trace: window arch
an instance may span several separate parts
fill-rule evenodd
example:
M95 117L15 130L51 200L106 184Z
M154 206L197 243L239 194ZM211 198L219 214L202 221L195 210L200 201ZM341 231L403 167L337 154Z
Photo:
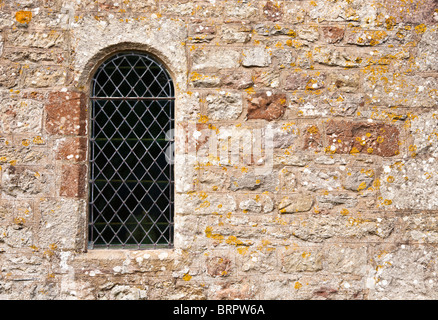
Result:
M152 248L173 246L174 178L172 159L170 157L173 145L170 134L174 127L174 87L171 77L162 64L150 55L139 52L122 52L114 55L99 66L92 80L91 87L90 155L89 184L89 248L103 247L118 248Z

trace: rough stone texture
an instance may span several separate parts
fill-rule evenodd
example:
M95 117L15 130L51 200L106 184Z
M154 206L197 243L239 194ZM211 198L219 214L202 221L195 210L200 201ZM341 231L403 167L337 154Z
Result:
M327 138L330 144L327 151L334 153L348 153L346 154L365 153L372 154L386 157L390 157L399 154L399 130L394 126L386 124L374 124L359 122L336 121L330 120L326 127Z
M222 0L75 0L6 0L0 4L0 299L82 299L86 300L203 299L437 299L436 262L438 235L438 68L438 9L436 0L320 0L316 1ZM169 71L175 86L175 188L174 247L170 249L122 250L87 250L88 151L90 82L97 67L115 52L140 51L155 55Z
M249 104L248 107L248 119L262 119L270 121L276 119L281 118L285 111L286 99L286 94L274 94L271 92L264 92L252 95L247 98Z
M207 114L211 120L235 120L239 117L242 112L242 101L240 93L221 92L218 94L211 94L206 97L207 107Z

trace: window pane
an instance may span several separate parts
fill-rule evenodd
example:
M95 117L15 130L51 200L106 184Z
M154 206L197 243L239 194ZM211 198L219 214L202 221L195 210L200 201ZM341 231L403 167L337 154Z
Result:
M90 194L89 209L90 213L89 230L90 247L102 246L111 247L139 247L173 246L173 165L166 160L165 151L171 147L172 141L166 140L166 133L173 128L174 101L172 81L164 67L147 55L135 53L124 53L116 55L100 66L93 80L90 152Z

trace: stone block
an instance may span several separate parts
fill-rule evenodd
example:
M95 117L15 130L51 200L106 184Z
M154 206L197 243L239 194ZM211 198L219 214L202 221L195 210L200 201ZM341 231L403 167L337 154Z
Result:
M23 86L29 88L43 88L61 86L65 84L67 77L67 73L64 68L56 66L40 66L34 67L28 69L24 69L23 76Z
M87 171L87 166L80 164L72 164L70 165L62 165L61 171L60 182L60 191L59 193L61 197L76 198L82 198L86 195Z
M17 63L12 63L14 64L4 65L0 65L0 87L3 87L8 89L14 87L18 84L20 76L20 72L21 68L19 64Z
M247 119L261 119L265 120L270 121L281 118L285 112L286 104L286 95L281 93L273 93L269 91L267 92L257 93L247 97L248 106L248 110Z
M26 30L22 30L21 28L17 28L12 30L8 37L8 41L15 47L24 47L33 48L48 49L52 48L59 47L65 43L63 33L55 30L42 32L30 32Z
M7 197L35 198L54 195L54 188L53 173L45 169L43 169L25 166L15 166L11 165L3 170L2 179L2 194Z
M265 175L256 175L251 172L246 173L239 177L234 176L230 178L230 182L229 189L232 191L242 190L253 191L255 190L260 191L267 191L276 193L279 188L279 179L278 172L275 171Z
M281 255L282 272L288 273L301 272L312 272L321 271L323 267L324 256L322 250L317 247L307 247L309 248L304 248L284 250L284 251Z
M299 181L301 186L304 190L313 191L323 190L328 191L339 190L341 186L341 175L342 175L339 171L332 169L325 169L313 167L308 167L301 170L300 177Z
M68 137L61 139L57 140L55 144L55 160L61 160L73 162L81 162L86 160L88 140L84 137Z
M329 145L326 151L330 153L349 154L355 154L362 153L372 155L376 155L384 157L391 157L399 154L399 148L400 134L399 129L395 126L384 123L354 122L341 120L341 121L330 120L326 126L326 132Z
M308 195L302 194L295 194L293 195L287 196L282 199L278 206L279 212L285 214L303 212L309 211L312 207L314 203L313 197Z
M302 73L297 73L289 73L286 77L284 81L285 83L284 88L287 90L317 90L321 89L325 87L325 81L326 77L325 74L321 74L320 72Z
M41 214L41 219L39 226L36 246L40 248L55 248L58 250L65 250L82 248L84 244L82 243L84 235L80 233L80 223L82 223L85 216L85 202L81 200L71 199L45 199L40 202L39 206Z
M375 174L374 170L370 169L364 169L358 170L348 171L345 178L343 185L345 189L353 191L359 191L366 190L371 186L375 179Z
M324 41L325 41L330 44L335 43L339 43L344 37L344 27L343 27L336 25L333 25L329 26L321 27L322 32L324 37L323 36Z
M257 47L248 48L244 49L242 55L243 55L242 64L245 67L266 67L270 65L271 63L271 54L269 50L261 46L257 46Z
M228 92L222 91L218 93L210 94L206 95L207 112L209 119L216 120L235 120L239 117L242 112L242 98L240 93Z
M45 129L49 134L60 135L86 135L86 110L87 106L85 96L84 94L73 92L54 92L49 95L48 103L45 106L46 114Z
M199 49L195 51L192 55L192 70L198 70L211 69L215 70L222 69L233 69L239 67L240 63L240 58L241 54L238 50L232 49L227 49L223 48L221 49Z

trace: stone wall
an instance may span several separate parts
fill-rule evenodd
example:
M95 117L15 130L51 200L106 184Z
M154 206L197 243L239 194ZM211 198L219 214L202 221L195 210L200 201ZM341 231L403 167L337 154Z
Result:
M7 299L437 299L438 221L438 2L434 0L297 0L293 1L193 0L0 0L0 178L0 298ZM94 70L113 52L136 49L154 54L167 66L176 86L176 160L175 249L163 250L87 250L87 166L89 86Z

